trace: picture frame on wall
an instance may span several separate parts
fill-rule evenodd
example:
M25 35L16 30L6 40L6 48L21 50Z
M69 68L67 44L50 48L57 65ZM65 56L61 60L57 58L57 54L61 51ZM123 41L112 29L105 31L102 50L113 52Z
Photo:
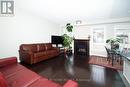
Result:
M104 28L94 28L93 31L93 43L104 43Z

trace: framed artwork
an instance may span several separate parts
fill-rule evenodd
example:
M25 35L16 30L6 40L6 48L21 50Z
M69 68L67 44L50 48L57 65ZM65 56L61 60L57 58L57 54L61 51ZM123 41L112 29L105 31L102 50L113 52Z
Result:
M104 43L104 28L96 28L94 29L93 30L93 43Z

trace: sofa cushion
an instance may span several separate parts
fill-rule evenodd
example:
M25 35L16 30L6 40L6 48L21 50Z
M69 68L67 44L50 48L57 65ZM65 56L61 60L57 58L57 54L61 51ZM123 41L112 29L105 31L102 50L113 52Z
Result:
M26 68L23 69L19 71L14 72L14 74L7 78L7 82L9 86L10 87L26 87L34 82L40 78L40 76L34 72L33 72Z
M46 56L46 51L42 51L44 52L40 52L34 53L34 57L37 58L37 57Z
M21 50L29 51L33 52L37 52L37 45L35 44L22 44L20 47Z
M58 54L60 53L55 50L47 50L46 53L48 56L48 58L50 58L60 55Z
M47 55L52 54L58 53L58 50L47 50L46 53Z
M2 67L0 68L0 72L2 72L7 79L9 77L16 73L18 72L16 71L19 71L25 68L25 67L17 63L16 64L12 64L8 66L4 67Z
M46 43L45 46L46 46L46 50L48 50L52 49L52 44L50 43Z
M46 49L45 44L37 44L37 52L45 51Z
M0 87L7 87L6 79L5 79L4 75L0 72Z
M61 86L60 85L53 82L47 79L46 79L40 78L42 79L39 79L33 83L29 86L27 87L63 87Z

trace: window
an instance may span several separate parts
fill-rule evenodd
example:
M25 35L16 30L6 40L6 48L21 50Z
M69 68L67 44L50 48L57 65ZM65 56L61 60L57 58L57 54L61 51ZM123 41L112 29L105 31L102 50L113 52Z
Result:
M129 42L130 36L130 30L128 29L117 29L116 32L116 37L121 39L121 43L125 44L129 44L130 40Z

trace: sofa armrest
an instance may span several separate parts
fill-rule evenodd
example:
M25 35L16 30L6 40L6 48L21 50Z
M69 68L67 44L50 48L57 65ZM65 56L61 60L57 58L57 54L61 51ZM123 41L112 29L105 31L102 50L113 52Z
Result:
M34 53L32 51L24 50L19 50L19 52L30 54L30 55Z
M33 64L34 57L34 53L31 51L29 51L19 50L19 57L21 62L25 62L31 64Z
M10 57L6 58L0 59L0 67L2 67L10 64L17 63L17 57Z
M65 82L65 85L62 87L78 87L78 83L74 82L76 81L69 80L69 82L68 80L66 84Z

